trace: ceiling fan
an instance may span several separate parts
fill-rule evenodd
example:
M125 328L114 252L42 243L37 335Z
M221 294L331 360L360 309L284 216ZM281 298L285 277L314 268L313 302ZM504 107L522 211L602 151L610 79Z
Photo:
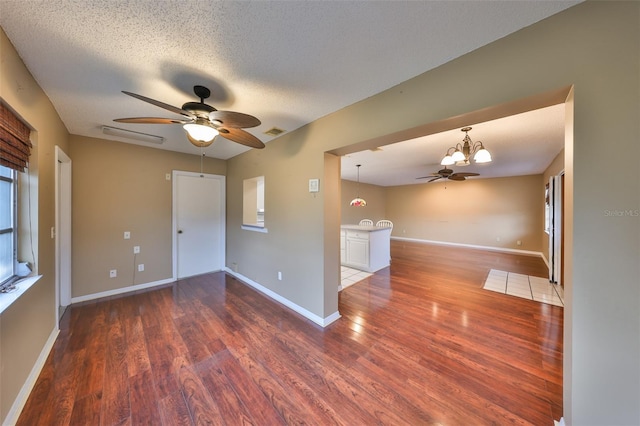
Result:
M188 140L197 147L206 147L212 144L217 134L231 141L247 146L260 149L265 147L264 143L243 128L256 127L262 123L259 119L251 115L230 111L221 111L203 102L210 96L210 90L203 86L197 85L193 87L195 95L200 98L200 102L187 102L180 108L137 94L125 91L123 93L167 110L182 116L181 118L136 117L115 119L114 121L124 123L149 124L182 124L187 134Z
M464 181L467 177L474 176L479 176L479 173L464 172L460 172L454 173L453 170L449 169L445 166L445 168L440 170L437 172L430 175L416 178L417 179L421 179L432 178L427 182L432 182L441 179L447 179L457 181Z

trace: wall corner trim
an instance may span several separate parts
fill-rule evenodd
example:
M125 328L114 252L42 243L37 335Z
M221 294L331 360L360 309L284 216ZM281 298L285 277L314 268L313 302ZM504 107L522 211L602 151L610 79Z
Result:
M2 426L15 425L25 405L30 394L33 389L45 363L54 345L59 332L57 325L52 331L48 339L44 345L31 371L13 403L6 417L3 421Z
M332 323L341 317L338 311L324 318L321 317L315 314L287 299L258 283L238 273L233 271L229 268L225 268L225 272L230 275L260 292L268 297L294 311L322 327L325 327Z
M112 296L137 291L154 287L175 282L176 281L175 277L147 283L124 287L112 290L96 293L71 298L71 304L73 304Z
M523 255L540 257L547 263L542 252L523 250L506 248L459 243L447 242L430 240L418 239L402 237L393 237L392 235L391 239L395 240L404 241L408 241L420 243L461 247L501 252L519 254Z

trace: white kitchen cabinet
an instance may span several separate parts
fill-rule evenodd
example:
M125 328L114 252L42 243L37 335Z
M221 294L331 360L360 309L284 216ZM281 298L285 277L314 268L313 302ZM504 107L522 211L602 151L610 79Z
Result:
M386 228L371 226L349 225L342 225L341 234L341 260L343 265L369 272L374 272L390 265L390 240L391 228Z
M353 231L348 230L346 236L346 262L350 265L359 269L366 270L369 268L370 252L369 241L369 232Z

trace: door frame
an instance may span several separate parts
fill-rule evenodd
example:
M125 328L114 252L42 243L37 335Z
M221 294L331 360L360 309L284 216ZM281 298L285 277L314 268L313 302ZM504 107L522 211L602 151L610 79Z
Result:
M55 226L54 230L55 244L55 322L57 328L62 313L60 308L69 306L71 302L71 289L72 285L71 274L71 218L72 214L71 205L71 193L72 183L71 179L72 167L72 162L70 158L59 146L55 146Z
M550 191L549 195L550 203L550 215L549 244L549 281L564 286L563 279L564 267L563 263L564 253L564 170L557 175L551 176L549 182L549 187Z
M178 241L177 236L178 230L177 215L178 217L177 194L178 189L177 180L178 176L197 177L219 180L221 182L220 191L221 220L220 227L220 247L219 247L221 270L226 266L226 177L222 175L216 175L212 174L173 170L172 173L172 278L174 281L178 280Z

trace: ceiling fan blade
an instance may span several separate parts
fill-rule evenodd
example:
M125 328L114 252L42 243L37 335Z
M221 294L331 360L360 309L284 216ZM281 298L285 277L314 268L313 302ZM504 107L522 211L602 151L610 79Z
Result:
M163 118L151 117L135 117L131 118L125 118L115 119L112 121L126 123L149 124L184 124L192 122L192 120L184 120Z
M209 115L210 120L216 125L228 128L249 128L259 126L262 122L257 118L247 114L230 111L211 111Z
M151 104L178 114L188 117L192 117L192 115L186 111L180 108L149 98L141 95L126 91L122 91L123 93Z
M417 179L422 179L431 178L434 176L424 176L420 177L415 178Z
M435 178L429 180L428 182L432 182L438 180L442 178L440 175L439 177L435 177Z
M465 172L456 172L458 173L454 173L454 175L459 176L467 177L474 176L479 176L479 173Z
M448 177L450 180L457 181L463 181L467 179L463 176L461 176L454 174Z
M265 144L256 137L248 132L241 129L235 128L227 128L219 127L218 130L221 136L229 140L249 147L261 149L265 147Z

